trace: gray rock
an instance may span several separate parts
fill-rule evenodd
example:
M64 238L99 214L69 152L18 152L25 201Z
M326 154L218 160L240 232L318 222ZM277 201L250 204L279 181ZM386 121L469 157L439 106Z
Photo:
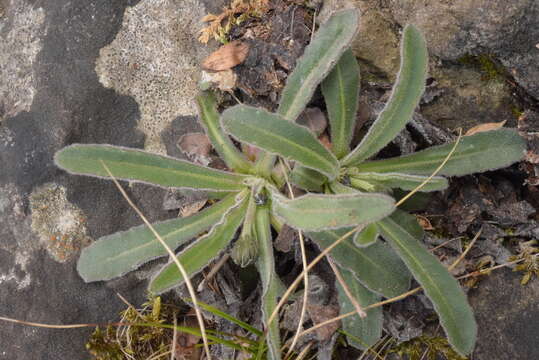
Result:
M539 300L539 281L531 281L525 286L519 285L521 275L513 273L509 270L498 270L485 279L481 281L477 289L470 291L469 296L478 324L478 340L473 358L477 360L508 359L535 359L539 351Z
M493 54L507 67L518 82L535 97L539 99L539 50L536 46L539 38L539 3L535 0L468 0L456 1L434 0L391 0L388 7L397 22L401 25L412 23L420 27L425 34L431 54L445 60L455 60L467 54Z
M196 111L187 105L195 88L190 88L203 46L195 46L196 21L202 13L219 10L224 1L149 1L121 0L56 1L0 0L0 179L0 316L51 324L100 323L117 320L119 311L126 306L116 296L117 291L135 305L143 300L146 285L135 273L107 283L85 284L75 269L79 248L97 238L141 223L110 181L70 175L58 169L52 162L54 152L71 143L105 143L140 148L148 143L141 129L151 134L141 123L148 120L148 103L188 108L190 116ZM0 322L0 359L18 360L37 359L88 359L84 344L93 328L59 330L45 329ZM162 209L165 190L142 185L128 186L127 191L151 222L177 215ZM146 84L137 74L122 80L114 76L134 69L122 69L117 46L130 40L127 49L151 58L139 64L143 67L161 62ZM186 80L185 93L176 95L171 103L160 102L159 97L171 88L155 89L160 75L176 73L178 61L188 65L192 71ZM163 107L164 120L152 128L152 141L175 144L174 134L162 138L159 132L183 112ZM105 88L99 80L108 77L118 92ZM140 61L136 54L124 51L125 61ZM185 117L192 128L195 117ZM190 53L185 52L184 44L189 44ZM156 90L143 92L143 86ZM103 71L96 73L96 62ZM183 56L174 60L180 50ZM111 55L105 61L103 53Z

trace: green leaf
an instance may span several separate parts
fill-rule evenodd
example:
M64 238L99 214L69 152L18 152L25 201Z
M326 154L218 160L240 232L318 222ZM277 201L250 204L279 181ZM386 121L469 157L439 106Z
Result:
M105 164L117 179L139 182L149 183L166 187L203 189L217 191L238 191L245 187L241 183L244 177L234 174L197 165L186 161L133 149L108 145L80 144L74 144L63 149L56 153L55 161L58 166L73 174L86 175L97 177L109 178L107 172L103 166Z
M244 329L254 335L258 336L262 336L263 332L254 327L249 324L226 313L215 307L200 301L197 301L197 305L204 310L209 312L216 316L229 321L234 324ZM192 298L182 298L183 301L192 303Z
M420 31L412 25L407 25L404 30L401 45L401 63L399 73L389 101L358 146L341 161L345 165L355 165L374 155L396 137L399 133L411 119L415 110L424 91L428 65L428 54L424 38Z
M380 186L390 188L399 188L403 190L413 190L427 180L428 176L413 175L397 173L376 173L370 172L368 173L364 172L351 175L352 178L367 182L375 186ZM425 192L438 191L446 189L449 185L446 178L439 176L434 176L422 187L418 191Z
M495 131L483 132L468 136L462 137L455 151L445 165L437 175L458 176L474 173L487 171L508 166L522 159L526 148L525 140L514 130L510 129L500 129ZM399 157L362 163L356 167L359 172L377 172L381 173L394 172L422 175L431 175L448 155L455 144L447 144L430 148L412 154Z
M330 252L330 256L340 267L353 272L354 276L365 286L370 290L389 298L399 295L408 290L410 284L411 276L403 262L399 258L385 243L379 241L366 248L360 248L354 245L353 240L349 238L344 240ZM308 232L307 235L310 238L323 250L331 245L351 229L330 230L319 232Z
M272 192L272 212L276 215L284 219L287 224L300 230L316 231L327 229L333 229L362 224L367 224L378 220L390 214L394 209L394 201L391 197L381 194L372 194L362 193L336 195L314 194L310 194L299 197L295 199L289 199L276 192Z
M381 338L383 322L383 318L382 307L378 307L367 310L367 315L364 319L358 315L348 316L342 320L342 329L347 335L348 343L357 348L362 349L366 349L372 346ZM340 271L344 281L355 300L356 300L362 308L380 301L380 296L370 291L358 282L351 271L340 269ZM340 282L336 281L336 285L338 292L338 299L340 307L340 314L345 314L356 310L349 299Z
M410 270L415 278L423 288L425 293L432 302L442 325L448 337L449 343L462 355L470 354L474 347L477 331L477 326L465 295L458 283L442 264L410 234L391 219L387 218L378 222L382 235L403 260Z
M356 122L356 116L358 105L358 98L360 79L359 67L356 59L351 50L349 49L344 52L339 61L328 76L324 80L321 85L322 91L328 112L331 132L331 136L332 150L339 159L348 154Z
M326 76L341 56L351 43L355 36L358 28L359 20L359 13L357 9L346 9L346 10L335 12L327 22L320 27L310 44L306 47L303 55L297 62L295 70L289 76L285 87L282 92L278 113L282 115L286 120L294 121L304 109L306 105L310 100L317 86Z
M86 282L108 280L122 275L137 268L142 264L156 258L167 255L166 250L145 224L128 230L103 237L83 249L77 264L77 269L80 275ZM153 224L154 228L170 248L174 249L187 242L196 236L207 230L221 219L228 209L235 204L235 195L231 194L216 204L194 215L184 218L179 218Z
M316 170L333 179L338 175L339 164L335 156L322 145L307 128L288 121L276 114L271 113L265 110L243 105L237 105L224 111L221 118L222 125L228 132L239 140L261 148L267 151L298 162L305 166Z
M353 241L354 244L359 247L366 247L372 245L378 239L379 233L376 223L372 223L367 225L363 230L359 231L354 234Z
M223 252L231 240L242 223L247 207L246 194L242 192L238 197L239 203L232 207L228 212L223 215L222 221L214 226L209 233L201 237L179 253L177 256L179 261L183 266L190 277L202 270L207 264L213 260ZM157 294L162 293L174 287L182 284L184 280L179 270L174 262L171 262L164 266L151 281L149 287L149 292Z
M268 326L268 320L275 309L277 305L279 296L281 296L281 283L275 270L275 262L273 252L273 245L270 224L270 213L268 205L258 207L256 215L256 229L259 246L259 256L256 265L259 272L262 284L262 307L263 323L268 329L266 340L268 347L269 359L276 360L281 359L281 347L278 316Z
M418 222L415 216L404 211L400 209L396 209L389 217L389 218L402 227L411 235L416 239L422 240L425 234L424 230Z
M293 169L290 174L290 179L291 183L304 190L312 192L321 192L323 189L323 183L327 182L327 178L318 172L314 170L304 167L298 164Z
M196 98L199 110L199 118L216 151L229 168L233 169L239 172L248 173L253 165L247 159L234 145L230 139L222 130L219 121L219 114L216 108L216 102L215 97L212 92L207 91L199 94Z

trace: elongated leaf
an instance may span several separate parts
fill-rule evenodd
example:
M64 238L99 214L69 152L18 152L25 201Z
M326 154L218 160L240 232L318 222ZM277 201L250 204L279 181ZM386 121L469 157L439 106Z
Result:
M208 311L214 315L226 320L227 320L236 325L257 336L262 336L263 332L243 321L230 315L227 313L213 306L200 301L197 301L198 306L204 310ZM192 303L192 298L182 298L183 301Z
M235 234L242 222L246 211L247 205L246 196L241 195L240 203L231 208L224 216L221 222L215 225L209 233L201 237L177 255L179 261L183 266L190 277L202 270L209 262L213 260L222 253ZM158 294L162 293L171 288L182 284L184 280L179 270L174 262L170 262L162 268L152 280L149 285L149 292Z
M335 229L354 225L367 224L378 220L390 214L394 209L394 201L391 197L381 194L371 194L363 193L336 195L310 194L299 197L295 199L289 199L275 192L272 192L272 209L273 213L282 218L289 225L301 230L315 231L329 229Z
M353 238L353 242L356 246L361 247L366 247L372 245L378 239L379 233L376 223L371 223L363 229L355 234Z
M323 189L323 184L328 180L325 176L316 171L302 166L298 164L294 168L290 174L290 181L298 187L307 191L316 192L321 192Z
M84 249L82 251L77 264L77 269L80 275L86 282L108 280L122 275L129 271L133 270L142 264L156 258L167 255L166 251L160 242L155 237L149 228L145 225L141 225L124 232L120 232L103 237ZM174 249L187 242L196 236L207 230L221 219L231 206L235 205L235 195L231 194L216 204L190 217L174 219L154 224L155 229L170 248Z
M422 240L425 234L424 230L418 222L415 216L404 211L400 209L397 209L388 217L403 228L411 235L416 239Z
M338 175L339 164L335 156L320 143L307 128L288 121L276 114L272 114L265 110L243 105L237 105L223 112L221 122L226 131L239 140L261 148L267 151L298 162L305 166L316 170L333 179Z
M315 35L312 41L305 49L303 56L297 61L296 68L288 78L287 83L282 93L278 113L288 120L293 121L297 118L311 98L317 86L325 77L348 47L355 36L358 27L359 19L359 13L357 9L348 9L334 13L328 21L322 25Z
M216 151L229 168L233 169L239 172L247 173L252 168L252 164L247 159L234 145L228 136L222 131L219 121L219 114L216 108L216 101L212 92L203 92L196 97L199 110L199 114L201 122L205 129L210 139L212 144Z
M63 149L56 153L55 161L58 166L71 173L90 176L108 178L108 174L103 166L103 162L117 179L148 183L166 187L203 189L217 191L240 191L243 187L241 183L243 176L204 167L186 161L133 149L108 145L84 144L74 144Z
M274 259L270 223L270 214L268 205L264 205L257 208L256 221L256 229L259 246L259 256L256 265L259 272L262 284L262 307L263 323L268 329L266 340L268 347L269 359L273 360L277 360L281 359L281 349L278 317L268 326L268 320L275 309L277 305L279 296L281 296L281 283L275 271L275 263Z
M404 30L401 45L401 63L399 73L389 101L358 146L347 156L343 160L343 165L353 165L358 164L375 154L393 140L411 119L414 112L424 91L428 65L428 55L424 38L420 31L412 25L407 25Z
M356 116L358 105L358 97L360 80L359 67L356 59L351 50L349 49L344 52L339 61L328 76L324 80L321 85L322 91L328 112L331 131L331 136L332 150L339 159L348 154L356 122Z
M355 175L351 175L353 178L368 182L376 186L381 186L389 188L399 188L403 190L413 190L425 181L429 177L427 176L412 175L399 173L376 173L371 172L367 173L359 173ZM418 190L424 192L439 191L447 188L449 184L446 178L439 176L434 176L422 187Z
M458 283L441 263L402 227L387 217L378 223L383 236L404 261L417 281L421 284L426 294L432 302L451 345L462 355L470 354L473 349L476 340L477 328L472 311L463 292Z
M411 276L404 264L396 254L384 243L379 241L366 248L359 248L353 244L352 239L348 238L335 247L330 253L331 258L341 267L352 272L357 279L370 290L389 298L399 295L408 290L410 284ZM351 229L330 230L319 232L308 232L307 235L323 250L331 245Z
M358 315L350 316L342 320L342 328L346 334L352 335L347 337L348 343L359 349L365 349L371 347L381 338L383 321L382 307L378 307L367 310L367 317L362 318ZM351 271L340 269L344 281L355 300L363 307L370 305L379 301L380 296L370 291L358 282ZM340 313L345 314L356 310L346 294L340 283L337 280L336 285L338 292L338 299L340 307Z
M437 175L456 176L487 171L508 166L523 158L526 145L522 137L514 130L505 128L494 131L478 133L471 136L463 137L449 160ZM454 144L447 144L430 148L412 154L390 159L366 162L359 165L357 169L362 172L378 172L382 173L393 172L423 175L430 175L443 161L451 150Z

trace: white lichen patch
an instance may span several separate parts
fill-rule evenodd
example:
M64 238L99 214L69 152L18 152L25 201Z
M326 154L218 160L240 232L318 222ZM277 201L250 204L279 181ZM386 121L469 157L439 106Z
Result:
M31 255L24 251L23 251L15 253L15 267L11 268L7 273L0 273L0 285L7 282L15 282L17 285L17 289L21 290L27 287L31 284L31 277L27 269L27 264Z
M96 65L96 71L102 84L106 87L115 89L118 93L133 96L139 105L141 116L139 127L146 135L145 150L165 154L165 147L160 138L160 133L178 116L195 115L196 106L194 102L200 70L198 65L201 59L209 53L208 49L197 42L197 34L203 25L199 21L205 14L205 6L199 0L147 0L126 9L121 29L112 43L101 49Z
M87 234L86 221L86 217L81 209L72 204L67 200L65 188L56 184L51 183L44 185L33 192L30 196L30 204L32 220L32 229L38 236L41 244L46 249L53 259L59 262L65 262L77 254L80 248L90 243L91 239Z
M11 0L4 10L4 14L0 19L0 121L4 118L13 116L22 111L29 111L36 91L36 80L33 68L36 57L42 47L42 39L46 34L45 17L43 9L30 4L25 0Z
M5 263L0 272L0 285L10 282L16 284L17 289L23 289L27 287L31 284L31 275L26 265L30 263L32 257L40 247L35 243L33 235L30 229L30 220L24 211L24 205L23 198L14 184L6 184L0 188L0 250L9 254L9 258L12 259L9 265Z

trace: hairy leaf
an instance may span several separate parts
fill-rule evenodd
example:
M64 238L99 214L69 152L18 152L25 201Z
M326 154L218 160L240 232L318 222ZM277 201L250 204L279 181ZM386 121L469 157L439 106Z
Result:
M342 328L346 334L352 335L347 337L348 343L359 349L365 349L371 347L380 339L382 332L383 320L382 307L378 307L367 310L367 317L362 318L357 315L350 316L342 320ZM351 271L340 269L344 281L355 300L363 307L370 305L379 301L380 296L370 291L358 282ZM336 285L338 292L338 299L340 307L340 313L345 314L356 310L343 288L341 284L337 280Z
M145 224L128 230L103 237L83 249L77 264L77 269L80 275L86 282L108 280L122 275L129 271L133 270L142 264L156 258L167 255L166 251L160 242L155 237L149 228ZM220 221L229 208L235 204L235 195L231 194L216 204L192 216L174 219L154 224L154 228L170 248L174 249L187 242L196 236L207 230L213 225Z
M228 167L237 171L246 173L251 169L252 165L247 159L234 145L230 139L222 130L219 121L219 114L216 108L216 102L215 97L212 92L202 92L196 98L199 110L199 114L200 120L204 127L216 151Z
M367 173L358 173L350 177L373 184L375 186L381 186L389 188L399 188L403 190L413 190L429 178L426 176L413 175L397 173L376 173L371 172ZM434 176L423 186L418 190L423 192L438 191L446 189L449 185L446 178L439 176Z
M369 289L388 298L396 296L408 290L410 284L411 276L403 262L399 258L385 243L379 241L366 248L360 248L354 245L352 239L348 238L335 247L330 253L331 258L341 267L352 272L356 278L365 286ZM331 245L351 229L330 230L319 232L308 232L307 235L323 250Z
M256 221L256 229L259 247L259 256L256 265L259 272L262 284L262 305L263 323L268 328L268 332L266 340L268 347L269 359L276 360L281 359L281 350L278 316L268 327L268 320L271 315L277 306L278 298L281 294L281 284L275 269L270 222L270 216L269 207L265 205L257 208Z
M494 131L478 133L474 135L463 137L452 155L438 175L457 176L492 170L508 166L522 159L526 148L525 140L514 130L505 128ZM399 173L405 173L421 175L431 175L448 155L454 144L447 144L430 148L412 154L399 157L362 163L356 167L359 172Z
M403 228L411 235L418 240L422 240L425 234L424 230L418 222L416 216L408 213L400 209L397 209L388 217Z
M328 180L325 176L316 171L302 166L298 164L293 169L290 174L290 180L293 184L302 189L313 192L321 192L323 189L323 184Z
M458 283L442 264L410 234L402 227L389 218L377 222L383 236L404 261L429 298L432 302L451 345L462 355L470 354L474 347L477 331L477 326L465 295Z
M359 19L359 13L357 9L348 9L334 13L327 22L320 27L310 44L306 47L303 55L297 62L295 70L289 76L285 87L282 92L278 113L288 120L293 121L297 118L311 98L317 86L325 77L348 47L355 36L358 27Z
M216 224L209 233L199 238L192 244L180 252L177 256L179 261L183 266L190 277L199 272L210 262L222 253L235 234L242 222L246 211L247 205L246 196L241 195L239 204L229 210L220 223ZM174 262L170 262L161 269L151 281L149 287L149 292L157 294L162 293L171 288L182 284L184 280L179 270Z
M241 183L244 177L239 175L200 166L186 161L133 149L108 145L84 144L74 144L63 149L56 153L55 160L57 165L71 173L90 176L108 178L108 174L104 167L103 163L107 166L115 177L119 179L140 182L149 183L166 187L204 189L216 191L238 191L245 187Z
M327 229L333 229L362 224L367 224L380 219L390 214L394 209L394 201L391 197L381 194L369 194L363 193L336 195L312 194L305 195L294 199L289 199L275 192L272 192L272 210L274 214L284 219L287 224L301 230L315 231Z
M328 76L324 80L321 86L328 112L331 129L331 136L332 150L339 159L348 154L356 122L356 116L358 105L358 96L360 80L359 67L356 59L351 50L349 49L344 52L339 61Z
M298 162L305 166L316 170L333 179L337 176L339 168L338 162L334 155L321 144L307 128L288 121L276 114L272 114L265 110L242 105L237 105L224 111L221 120L223 126L228 132L239 140L261 148L267 151Z
M399 73L389 101L358 146L348 155L342 161L344 165L355 165L374 155L394 139L411 119L414 112L424 91L428 65L428 54L424 38L420 31L412 25L407 25L404 30L401 45L401 63Z
M353 242L356 246L361 247L366 247L372 245L378 239L379 233L376 223L371 223L364 228L360 231L356 232L353 238Z

